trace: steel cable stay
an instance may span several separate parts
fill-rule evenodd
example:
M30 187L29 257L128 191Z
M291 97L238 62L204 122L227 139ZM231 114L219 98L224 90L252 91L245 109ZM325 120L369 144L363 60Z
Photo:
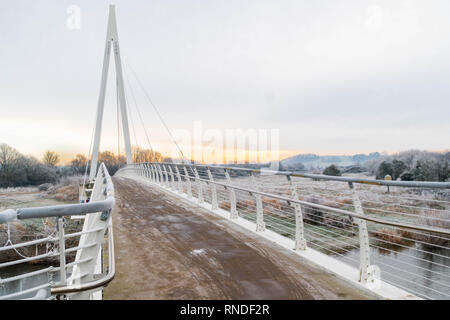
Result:
M134 122L132 113L130 108L127 108L127 113L129 117L131 123L134 139L135 144L139 149L140 147L140 145L137 138ZM126 105L129 106L127 93L124 87L124 98L126 102ZM136 150L134 153L136 159Z
M146 127L144 123L143 118L138 105L137 100L136 98L130 81L126 69L124 69L126 84L128 84L128 87L134 103L134 105L139 117L141 125L144 131L148 145L149 145L152 156L154 156L154 150L151 142L150 141L149 135Z
M129 69L133 75L142 91L143 91L148 101L153 108L159 119L169 135L172 141L175 145L182 158L183 162L188 163L188 162L181 148L177 142L167 124L164 120L160 112L157 107L153 102L148 92L145 88L141 81L134 70L128 62L124 59L123 58L124 63Z

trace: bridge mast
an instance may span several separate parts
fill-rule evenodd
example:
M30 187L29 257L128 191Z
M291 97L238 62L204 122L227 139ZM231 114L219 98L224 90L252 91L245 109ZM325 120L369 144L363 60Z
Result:
M103 65L100 92L98 103L97 116L96 123L90 173L89 180L93 180L96 175L98 159L99 148L101 136L103 116L106 88L109 65L111 46L113 49L114 53L118 91L122 122L127 164L133 163L128 123L127 108L125 96L122 67L119 45L115 12L115 6L110 4L109 9L108 27L107 32Z

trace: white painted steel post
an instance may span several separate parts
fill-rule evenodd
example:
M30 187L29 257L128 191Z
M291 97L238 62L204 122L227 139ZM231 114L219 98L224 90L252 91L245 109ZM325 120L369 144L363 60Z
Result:
M201 204L204 202L203 193L202 182L200 181L200 177L197 170L194 166L190 167L193 169L195 176L196 182L197 180L198 196L198 203Z
M159 177L159 184L162 186L164 182L164 178L162 172L160 164L157 164L157 166Z
M174 177L173 171L171 167L171 165L168 165L170 176L171 181L170 186L171 189L173 190L177 189L176 188Z
M367 226L366 221L362 219L356 219L359 227L360 256L360 277L359 281L366 284L369 283L373 283L378 275L377 266L370 266L370 247ZM360 200L355 188L352 182L347 182L352 192L352 198L356 213L362 216L364 215L364 211Z
M254 197L256 202L256 231L265 231L265 226L263 214L263 208L261 195L254 193ZM257 185L256 179L253 172L251 172L251 178L253 186L256 191L259 189Z
M211 172L209 166L207 169L208 176L210 181L211 181L210 185L211 189L211 200L212 210L214 210L218 209L218 205L217 194L216 185L212 182L214 182L213 176Z
M164 177L162 172L161 165L159 164L157 164L158 172L159 170L160 180L160 185L163 186L164 184Z
M177 165L175 165L175 167L178 183L177 182L178 186L178 189L179 193L183 193L183 189L182 185L181 176Z
M92 152L91 165L89 177L89 181L93 181L96 175L97 168L98 162L98 156L101 137L102 126L105 98L109 66L111 46L111 43L108 38L109 34L109 30L108 35L106 40L104 56L103 63L102 75L101 79L100 92L97 105L97 113L96 124L95 128L93 149ZM110 24L108 21L108 29Z
M150 170L149 165L150 164L146 163L144 164L146 169L145 170L146 174L146 178L149 179L150 179Z
M66 262L65 241L64 222L64 218L62 217L57 219L58 232L59 244L60 266L60 281L61 285L65 285L67 281L66 266Z
M230 201L230 219L236 219L238 218L238 214L237 207L235 190L233 188L229 187L228 186L229 191ZM228 169L224 169L225 173L225 175L228 185L231 186L231 178L229 174Z
M156 182L156 176L154 166L153 164L150 164L151 174L151 180L154 182Z
M154 182L157 184L159 184L159 176L158 171L155 163L154 165L153 163L152 168L153 166L154 176Z
M169 181L167 169L165 165L162 165L162 167L164 170L165 184L167 188L170 188L170 183Z
M304 226L302 210L301 205L299 204L294 203L295 215L295 224L296 228L295 239L295 250L306 250L307 246L306 244L306 240L304 234ZM297 190L294 184L290 175L286 176L288 180L290 185L292 198L295 200L298 200L298 195Z
M188 173L186 166L183 166L184 171L185 173L187 185L187 192L188 198L192 198L192 188L189 174Z

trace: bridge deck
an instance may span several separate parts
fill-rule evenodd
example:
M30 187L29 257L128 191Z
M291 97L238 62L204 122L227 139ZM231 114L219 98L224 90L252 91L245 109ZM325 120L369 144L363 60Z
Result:
M149 187L129 178L114 178L116 201L116 208L113 214L114 231L116 254L116 277L104 292L104 299L364 299L369 297L328 273L302 261L300 257L254 234L250 234L240 227L222 218L216 217L202 209L185 203L155 187Z

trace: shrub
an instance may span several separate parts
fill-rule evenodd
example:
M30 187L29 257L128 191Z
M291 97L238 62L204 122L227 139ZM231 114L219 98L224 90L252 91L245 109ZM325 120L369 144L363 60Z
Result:
M323 174L325 175L334 176L341 176L341 171L333 164L323 170Z
M385 179L383 178L387 175L390 175L392 178L394 175L394 170L391 162L383 161L378 167L376 174L376 179Z

